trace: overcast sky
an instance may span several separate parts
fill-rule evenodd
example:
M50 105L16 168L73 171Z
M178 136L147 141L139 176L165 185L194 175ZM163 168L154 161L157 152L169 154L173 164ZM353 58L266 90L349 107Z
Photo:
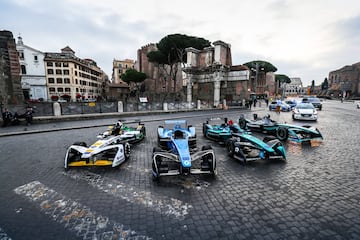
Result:
M316 85L321 84L329 72L360 61L360 0L354 0L236 0L219 1L213 0L184 0L180 1L162 0L134 0L130 1L112 0L63 0L59 1L39 0L0 0L0 30L11 30L16 40L20 33L25 44L43 52L59 52L64 46L70 46L79 58L92 58L111 77L113 59L136 59L138 49L149 43L157 43L167 35L177 33L204 38L212 42L219 40L231 44L233 66L256 60L262 60L270 62L279 70L275 73L301 78L305 86L309 85L313 79Z

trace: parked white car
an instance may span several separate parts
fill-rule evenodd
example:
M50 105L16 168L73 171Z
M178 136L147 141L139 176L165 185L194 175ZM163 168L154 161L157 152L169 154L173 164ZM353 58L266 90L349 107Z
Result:
M292 118L295 120L302 120L317 121L318 119L318 113L315 107L310 103L300 103L296 105L292 112Z

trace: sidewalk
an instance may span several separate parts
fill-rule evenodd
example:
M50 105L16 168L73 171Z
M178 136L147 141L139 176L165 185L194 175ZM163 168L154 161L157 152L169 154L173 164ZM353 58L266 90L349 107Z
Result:
M0 137L3 137L15 135L31 134L36 133L57 131L66 130L107 126L111 125L120 119L123 119L135 122L139 119L143 122L156 121L154 120L166 119L163 117L159 119L158 115L163 114L171 114L183 112L192 112L215 111L224 111L221 109L203 109L197 110L166 111L148 111L134 112L112 113L103 113L87 114L73 115L51 116L34 116L33 124L27 127L23 121L20 125L0 127ZM226 111L237 110L247 108L231 108ZM176 116L171 116L170 118L179 118ZM169 119L169 117L165 118Z

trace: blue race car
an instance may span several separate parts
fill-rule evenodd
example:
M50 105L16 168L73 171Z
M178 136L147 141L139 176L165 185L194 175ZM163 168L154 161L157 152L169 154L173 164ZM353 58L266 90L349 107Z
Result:
M164 126L159 126L157 130L158 136L158 145L160 146L153 149L152 161L152 172L154 180L159 180L160 176L182 175L197 174L210 174L214 176L217 174L215 154L211 146L203 146L200 152L196 147L196 137L195 128L190 125L188 127L186 120L166 120Z
M313 140L323 140L323 136L317 128L308 125L304 126L300 126L283 123L278 123L270 118L269 114L262 118L258 118L256 113L253 120L245 119L243 115L240 116L239 123L240 128L252 131L259 132L267 134L276 136L279 140L284 141L289 139L289 140L300 143L309 142Z

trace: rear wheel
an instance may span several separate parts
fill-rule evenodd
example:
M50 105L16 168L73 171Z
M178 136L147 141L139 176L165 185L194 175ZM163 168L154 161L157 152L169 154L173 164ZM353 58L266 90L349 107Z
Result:
M276 136L279 140L283 141L287 140L288 136L288 132L286 128L282 127L279 127L276 131Z

